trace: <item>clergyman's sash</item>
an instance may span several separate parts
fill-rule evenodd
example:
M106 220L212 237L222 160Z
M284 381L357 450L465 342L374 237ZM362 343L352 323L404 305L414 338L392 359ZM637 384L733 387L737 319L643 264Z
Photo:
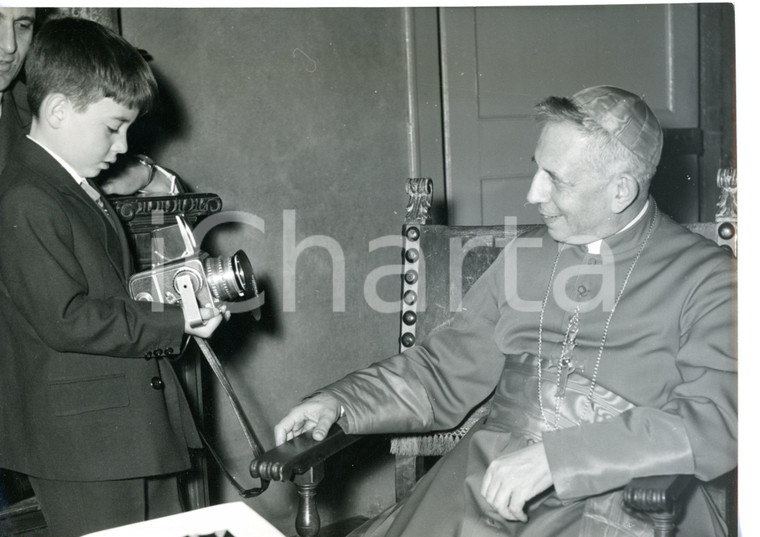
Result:
M635 405L597 383L590 397L591 380L577 371L572 371L568 376L558 404L558 373L555 365L546 364L542 370L541 392L542 396L543 416L538 399L538 376L536 356L527 354L508 356L503 373L491 403L491 409L484 426L490 429L502 429L513 434L523 435L535 442L541 441L541 435L549 426L561 428L577 427L583 424L608 420L636 406ZM648 537L653 535L653 527L649 521L625 510L620 489L586 499L580 537Z

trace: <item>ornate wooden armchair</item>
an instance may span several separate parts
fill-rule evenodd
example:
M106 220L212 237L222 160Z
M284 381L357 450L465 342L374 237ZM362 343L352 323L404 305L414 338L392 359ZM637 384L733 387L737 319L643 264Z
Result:
M432 194L432 181L425 179L410 179L406 187L410 198L403 230L403 271L400 351L413 346L418 339L443 322L457 309L463 295L493 261L506 242L529 226L518 226L510 229L503 226L475 226L459 227L427 224L427 214ZM293 481L301 498L295 527L300 537L312 537L319 534L320 522L316 504L316 488L324 474L324 460L358 440L359 436L347 435L335 425L324 441L318 442L302 437L277 447L251 463L251 475L277 481ZM391 449L396 461L396 499L401 499L408 493L422 474L429 459L445 454L488 409L487 404L472 413L457 429L420 435L395 436L391 437ZM697 481L693 476L676 475L635 479L625 488L624 500L629 508L648 514L655 529L655 537L666 537L674 534L678 510L678 498ZM692 224L687 227L736 252L736 222L734 193L736 184L735 172L721 171L718 181L724 192L715 223ZM731 536L736 536L736 474L735 470L709 485L717 501L728 507Z

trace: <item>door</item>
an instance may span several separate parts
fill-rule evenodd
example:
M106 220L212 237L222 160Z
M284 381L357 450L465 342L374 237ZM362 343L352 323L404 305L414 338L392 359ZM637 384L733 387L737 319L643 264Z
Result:
M524 203L534 169L532 158L539 129L530 114L535 103L550 95L568 96L585 87L603 84L620 86L643 96L666 128L688 133L697 129L699 120L698 22L697 5L602 5L588 6L449 8L439 10L445 168L448 221L450 225L499 225L506 215L516 217L519 223L540 223L536 210ZM697 155L680 157L679 172L670 169L681 207L678 220L697 221L698 200Z

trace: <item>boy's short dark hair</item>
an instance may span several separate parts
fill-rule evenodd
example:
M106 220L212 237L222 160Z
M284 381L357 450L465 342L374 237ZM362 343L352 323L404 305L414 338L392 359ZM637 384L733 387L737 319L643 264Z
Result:
M149 66L137 49L111 30L95 22L81 18L64 17L49 19L35 36L26 61L26 68L29 104L33 114L38 117L42 102L48 94L61 93L71 100L77 110L83 111L91 104L107 97L126 107L139 109L143 113L150 109L157 94L157 84Z

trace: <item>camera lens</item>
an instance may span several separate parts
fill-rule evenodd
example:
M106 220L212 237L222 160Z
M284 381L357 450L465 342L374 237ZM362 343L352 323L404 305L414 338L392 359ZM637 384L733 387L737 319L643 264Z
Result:
M240 250L230 257L205 258L204 267L209 288L214 298L220 301L234 302L253 297L258 295L258 290L252 266L244 251Z

